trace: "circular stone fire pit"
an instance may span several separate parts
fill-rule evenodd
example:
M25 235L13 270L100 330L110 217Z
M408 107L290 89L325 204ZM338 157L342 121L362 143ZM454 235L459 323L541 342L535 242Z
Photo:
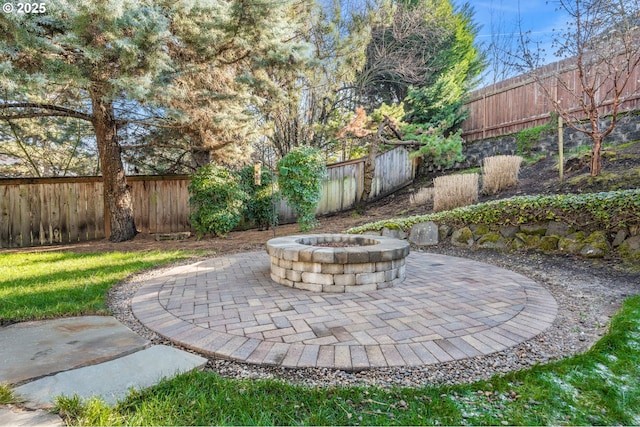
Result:
M270 268L272 281L287 286L317 292L363 292L386 288L402 282L405 277L405 259L411 249L408 241L379 236L358 236L343 234L315 234L290 236L275 238L267 241L267 251L270 256Z

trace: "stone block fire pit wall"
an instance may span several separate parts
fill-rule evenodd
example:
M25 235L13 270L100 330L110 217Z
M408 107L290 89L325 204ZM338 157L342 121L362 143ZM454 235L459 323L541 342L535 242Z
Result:
M359 236L340 234L315 234L290 236L275 238L267 241L267 251L271 258L271 279L282 285L317 292L363 292L386 288L402 282L405 277L405 259L411 249L408 241L380 236Z

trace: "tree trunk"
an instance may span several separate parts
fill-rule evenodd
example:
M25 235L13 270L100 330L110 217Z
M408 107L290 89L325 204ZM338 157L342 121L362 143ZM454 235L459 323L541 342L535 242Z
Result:
M114 242L120 242L132 239L137 233L134 221L132 199L129 186L127 185L125 172L121 157L121 149L117 140L116 122L114 117L113 104L102 100L101 93L91 92L93 113L92 120L95 131L102 171L104 195L109 211L111 228L110 240Z
M211 155L210 150L195 147L191 149L192 166L194 170L208 165L211 163Z
M366 210L366 206L370 195L375 174L376 160L380 145L384 142L388 142L383 136L383 131L387 126L400 140L401 136L393 122L388 116L384 116L384 118L378 126L377 133L371 136L369 147L368 157L365 162L363 190L356 205L356 212L360 214L364 214Z
M597 137L593 136L593 145L591 158L590 165L590 175L593 177L597 176L601 173L602 163L601 149L602 141L602 137Z
M375 174L376 159L380 143L380 139L377 135L373 135L370 140L368 157L365 162L364 169L364 178L363 189L359 199L356 205L356 212L362 215L366 212L367 201L368 201L370 195Z

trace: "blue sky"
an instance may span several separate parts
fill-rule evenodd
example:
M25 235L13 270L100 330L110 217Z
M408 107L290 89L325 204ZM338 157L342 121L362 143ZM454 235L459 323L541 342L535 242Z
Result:
M488 39L492 31L492 25L500 27L507 32L518 31L516 26L520 18L524 31L532 31L534 35L541 37L550 36L553 30L566 26L566 17L559 12L554 11L557 7L557 1L537 0L467 0L474 8L476 21L480 23L483 27L480 32L481 39ZM463 3L463 0L456 0L456 3Z
M566 27L567 23L567 15L556 10L558 6L558 0L454 0L455 5L467 2L473 6L475 21L481 25L477 41L487 45L492 42L491 33L499 34L502 38L511 39L515 44L520 30L524 33L531 31L530 38L541 43L547 54L547 62L553 62L555 58L551 46L551 41L554 31ZM485 84L491 83L491 77L486 75L483 80Z

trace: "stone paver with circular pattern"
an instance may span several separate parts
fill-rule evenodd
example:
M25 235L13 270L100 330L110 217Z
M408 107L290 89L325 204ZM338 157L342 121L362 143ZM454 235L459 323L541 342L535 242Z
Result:
M555 300L545 289L527 277L491 265L465 259L435 254L412 252L407 258L406 280L398 286L376 291L339 294L317 293L282 286L272 281L269 272L269 256L263 252L251 252L215 258L174 268L144 282L132 301L133 314L146 326L175 343L199 352L250 363L291 367L322 367L355 370L380 367L426 365L483 355L507 349L536 336L550 326L556 317L557 307Z

